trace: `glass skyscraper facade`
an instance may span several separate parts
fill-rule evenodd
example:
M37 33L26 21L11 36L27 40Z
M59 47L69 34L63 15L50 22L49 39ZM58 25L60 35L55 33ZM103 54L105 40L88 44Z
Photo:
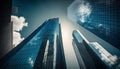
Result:
M59 29L61 29L59 21L59 18L52 18L54 19L50 19L46 21L37 29L29 36L24 40L16 47L11 51L1 60L0 64L0 68L3 69L65 69L66 67L65 59L64 54L62 42L61 30Z
M73 47L75 51L78 62L81 69L119 69L120 67L120 56L119 52L120 53L119 49L117 49L114 47L113 46L109 47L108 46L105 48L102 46L97 42L91 42L86 39L79 30L74 30L73 33L73 39L74 37L73 42ZM108 49L111 48L110 50Z
M119 21L120 23L120 15L119 11L120 12L119 8L120 4L119 5L120 1L118 0L76 0L69 6L68 11L68 17L72 20L73 20L79 24L81 26L93 33L102 39L106 41L116 47L116 48L120 49L120 34L119 36L120 30L119 32L120 28L119 25L120 27Z

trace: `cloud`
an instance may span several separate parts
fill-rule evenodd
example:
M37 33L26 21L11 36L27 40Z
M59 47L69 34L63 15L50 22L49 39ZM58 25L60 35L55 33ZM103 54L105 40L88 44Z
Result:
M29 63L33 68L34 62L33 60L32 57L29 57L28 60Z
M80 21L83 23L87 21L85 20L90 16L92 9L91 11L91 7L90 3L84 1L83 0L79 6L78 11L78 16L80 17Z
M27 24L29 23L25 22L25 18L21 16L21 17L16 16L12 15L11 16L11 21L13 24L13 45L16 46L25 38L22 38L20 32L23 28L24 27L29 25Z
M25 38L21 38L21 34L19 32L13 31L13 45L16 46Z
M115 65L119 59L118 57L119 56L113 55L110 53L105 49L97 42L90 42L91 45L92 43L92 45L96 50L99 54L100 58L101 56L101 60L102 60L110 66Z

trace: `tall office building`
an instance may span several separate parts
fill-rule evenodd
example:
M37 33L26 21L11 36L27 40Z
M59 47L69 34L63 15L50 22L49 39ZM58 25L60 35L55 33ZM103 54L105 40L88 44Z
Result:
M120 49L120 34L119 36L120 30L119 32L120 26L120 12L119 14L120 10L120 3L119 5L120 1L118 0L75 0L68 8L68 17L72 20L78 23L78 24L94 34L102 39L106 41L117 48Z
M0 61L0 68L3 69L66 69L66 65L65 60L63 48L61 32L61 29L60 25L59 20L58 18L54 18L52 19L48 19L50 20L46 21L37 29L29 36L24 40L16 47L11 51L1 60Z
M85 42L82 38L82 37L78 35L80 34L76 31L75 32L74 30L72 34L74 39L73 40L73 44L72 42L74 50L76 54L79 65L81 69L95 69L95 63L94 63L92 58L90 56L88 52L85 47L84 42Z
M104 47L102 46L97 42L91 42L86 39L79 30L74 30L73 33L73 47L76 54L76 55L80 68L85 69L120 69L120 53L119 49L116 48L112 46L108 46Z
M10 6L12 5L11 0L1 0L0 5L0 10L1 8L0 14L1 12L0 17L0 59L7 53L12 49L12 23L10 22L11 10L12 7Z

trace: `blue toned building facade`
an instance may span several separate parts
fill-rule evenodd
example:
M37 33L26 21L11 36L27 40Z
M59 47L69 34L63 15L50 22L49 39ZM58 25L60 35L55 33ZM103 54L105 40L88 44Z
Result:
M60 28L59 18L52 18L54 19L50 19L46 21L37 29L29 36L24 40L16 47L0 60L0 69L66 69L66 65L65 60L63 48L61 32Z
M119 14L120 10L120 3L119 5L120 1L118 0L75 0L68 8L68 17L75 22L86 29L99 37L112 45L119 49L120 49L120 34L119 36L120 30L119 32L120 28L120 12Z
M86 39L79 30L74 30L72 36L73 34L73 46L78 62L81 69L120 69L120 50L112 46L107 46L106 44L106 47L105 47L101 45L97 42L93 42Z

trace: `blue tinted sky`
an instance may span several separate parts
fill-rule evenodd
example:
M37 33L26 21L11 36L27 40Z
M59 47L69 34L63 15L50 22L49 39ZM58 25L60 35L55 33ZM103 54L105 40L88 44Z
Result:
M22 37L27 37L31 33L46 20L50 18L57 17L66 16L67 14L66 15L67 9L67 7L71 4L73 0L13 0L13 7L18 7L18 11L17 13L13 13L13 15L21 16L25 17L26 21L27 23L28 21L28 27L24 27L22 31L21 30Z

